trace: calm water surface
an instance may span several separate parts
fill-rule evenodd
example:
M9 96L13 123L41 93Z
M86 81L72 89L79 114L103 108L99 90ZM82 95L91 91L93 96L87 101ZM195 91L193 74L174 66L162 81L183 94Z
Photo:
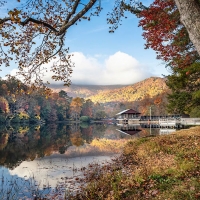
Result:
M172 128L162 129L154 128L148 125L144 126L134 126L130 127L126 126L120 126L104 124L95 124L91 125L85 124L77 125L53 124L40 127L40 126L13 125L8 127L4 126L0 126L0 199L33 199L37 196L44 197L46 194L50 199L58 190L61 196L69 189L77 189L74 183L84 173L82 169L90 163L105 163L110 161L112 157L117 155L120 152L112 146L112 141L124 144L124 141L132 137L142 137L152 135L168 134L177 131ZM109 140L111 142L105 146L105 142Z

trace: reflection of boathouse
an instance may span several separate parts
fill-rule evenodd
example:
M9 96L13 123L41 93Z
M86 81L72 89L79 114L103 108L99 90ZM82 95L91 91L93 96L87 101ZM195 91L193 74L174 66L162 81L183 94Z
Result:
M140 128L139 130L137 126L123 125L118 128L120 129L115 129L118 131L122 133L130 135L134 135L140 132L141 130Z
M138 121L139 123L140 118L140 114L142 114L132 109L126 109L128 110L124 110L116 114L118 116L117 119L118 123L121 124L132 124L137 122Z

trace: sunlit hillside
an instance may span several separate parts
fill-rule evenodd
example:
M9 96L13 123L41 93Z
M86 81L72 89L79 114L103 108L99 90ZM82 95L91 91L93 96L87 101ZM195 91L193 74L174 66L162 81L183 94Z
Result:
M149 97L153 97L158 95L168 90L168 88L165 82L165 79L163 78L155 77L151 77L135 84L128 86L124 86L124 87L106 91L102 91L94 95L87 97L90 99L94 102L114 102L118 101L122 102L139 101L143 99L149 95Z
M60 92L58 91L62 90L66 91L69 96L74 97L78 97L90 99L94 102L103 102L101 103L110 102L122 102L139 101L143 99L149 95L149 97L154 97L168 90L164 78L156 77L152 77L131 85L126 86L124 85L110 85L106 86L94 85L71 85L70 87L66 87L61 85L51 85L51 88L56 92Z
M69 86L69 87L61 85L50 85L50 87L53 91L58 92L61 90L65 90L63 91L67 92L68 96L72 97L76 97L87 98L94 95L98 94L99 92L110 91L124 87L124 85L73 85L73 84Z

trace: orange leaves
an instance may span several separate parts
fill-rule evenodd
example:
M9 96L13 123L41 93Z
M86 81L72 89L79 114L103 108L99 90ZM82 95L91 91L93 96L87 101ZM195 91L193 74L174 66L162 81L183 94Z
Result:
M157 97L154 101L154 104L158 105L161 104L162 100L159 96L158 99Z
M19 14L21 14L21 11L16 9L12 10L14 11L9 11L8 14L9 14L12 21L15 22L20 22L21 21L21 17L20 19Z
M65 33L70 26L60 32L61 27L65 26L68 20L77 22L79 18L84 18L89 20L92 15L86 14L85 12L85 8L92 9L95 1L88 1L90 2L87 7L83 5L79 8L80 1L66 1L67 4L57 1L44 1L37 0L33 1L26 1L16 9L11 10L8 12L9 16L1 19L0 27L2 39L0 46L3 46L1 53L0 65L10 66L10 60L14 60L19 67L19 75L21 75L27 84L31 84L33 80L36 86L46 85L43 81L43 74L46 70L44 66L45 63L49 63L53 60L50 70L54 72L53 79L57 81L63 81L67 85L71 85L70 77L72 72L72 68L74 65L71 60L71 56L68 56L69 49L64 47L65 45ZM78 10L76 10L75 2L78 2ZM19 2L18 5L23 2L19 0L15 0ZM80 14L80 9L82 9L82 14ZM69 24L74 25L74 22ZM74 11L72 12L73 7L74 7ZM93 12L95 9L90 11ZM79 13L79 15L75 14Z

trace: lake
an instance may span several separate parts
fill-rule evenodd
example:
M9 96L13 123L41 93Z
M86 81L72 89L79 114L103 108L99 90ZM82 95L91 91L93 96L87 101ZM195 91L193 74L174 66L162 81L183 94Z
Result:
M67 192L77 190L80 183L80 177L84 176L85 168L90 164L105 164L110 161L119 154L126 140L135 137L143 137L151 135L169 134L177 130L173 128L164 128L162 129L156 128L148 124L139 126L119 126L112 124L94 124L90 125L86 124L80 124L69 125L60 123L62 124L51 124L43 126L14 125L10 126L0 126L0 199L33 199L36 197L45 197L52 199L55 194L59 194L61 199Z

